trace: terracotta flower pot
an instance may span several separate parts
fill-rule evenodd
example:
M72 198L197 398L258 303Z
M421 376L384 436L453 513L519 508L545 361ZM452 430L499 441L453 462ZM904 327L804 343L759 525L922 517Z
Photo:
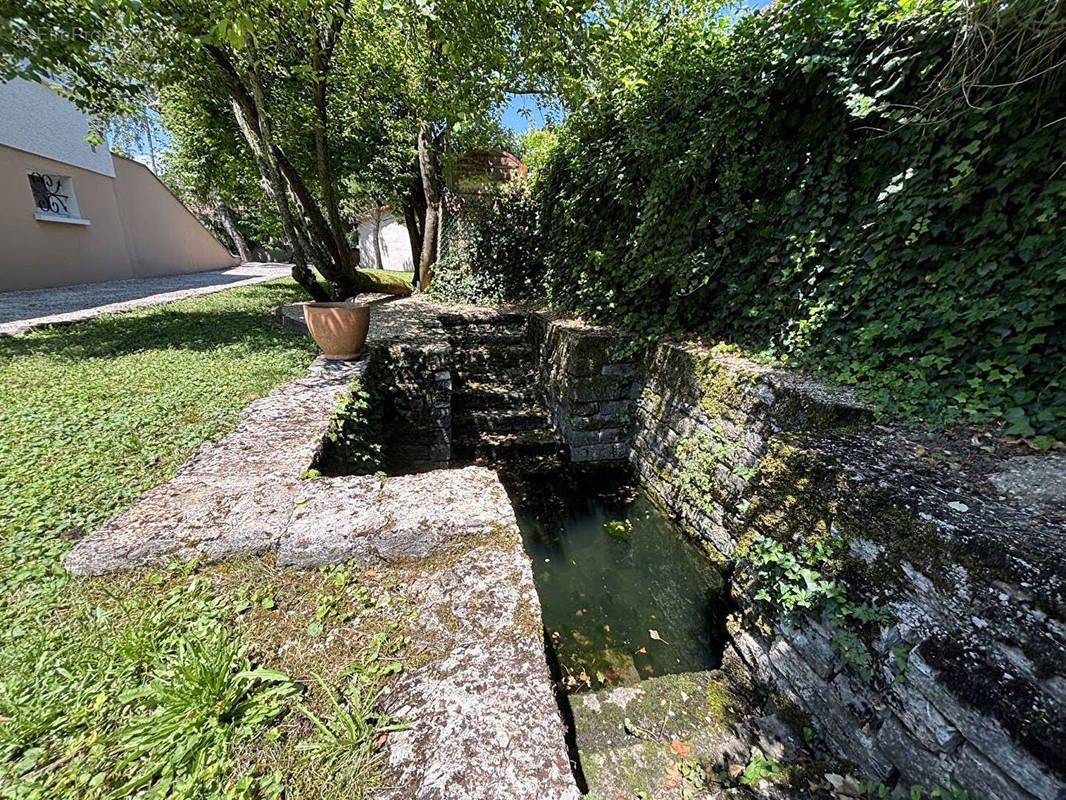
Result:
M305 321L315 341L321 349L325 358L332 360L348 360L357 358L363 349L367 336L369 324L369 305L340 302L311 302L303 305Z

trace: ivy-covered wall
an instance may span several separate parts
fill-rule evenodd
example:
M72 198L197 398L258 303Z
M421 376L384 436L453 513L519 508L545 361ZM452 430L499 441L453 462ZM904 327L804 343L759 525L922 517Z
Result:
M707 27L664 25L661 43L569 118L538 180L540 246L522 266L553 304L641 333L696 332L820 369L825 376L855 384L885 412L936 419L1006 419L1008 433L1031 436L1043 446L1066 436L1066 70L1060 66L1023 81L1034 65L1030 50L1066 25L1063 3L966 4L870 2L866 0L796 0L745 18L727 35ZM965 97L956 82L961 36L971 22L959 16L969 7L992 8L999 42L1015 36L1013 52L992 53ZM1065 36L1045 54L1048 65L1063 62Z

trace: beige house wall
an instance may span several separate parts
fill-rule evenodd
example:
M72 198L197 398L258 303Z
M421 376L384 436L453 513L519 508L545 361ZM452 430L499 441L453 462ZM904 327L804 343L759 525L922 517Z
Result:
M125 234L120 218L112 177L0 145L0 291L37 288L133 277L134 271L125 243ZM87 226L36 219L34 202L27 176L33 171L72 177L80 215L91 223Z
M238 262L144 166L115 156L115 178L0 144L0 291L41 288L152 275L183 273L225 268ZM37 219L28 177L30 171L71 177L80 217L89 225Z
M114 184L119 214L125 228L127 248L134 267L137 276L161 275L202 271L228 267L239 263L145 165L113 154L116 178Z

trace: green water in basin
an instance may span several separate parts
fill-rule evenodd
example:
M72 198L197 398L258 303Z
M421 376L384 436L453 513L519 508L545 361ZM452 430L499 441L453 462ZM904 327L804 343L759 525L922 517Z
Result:
M628 487L626 477L614 473L585 475L566 473L527 479L509 487L526 549L533 561L534 576L543 611L543 620L559 661L562 685L570 691L633 683L659 675L715 668L720 665L723 625L722 577L707 556L675 526L648 497Z

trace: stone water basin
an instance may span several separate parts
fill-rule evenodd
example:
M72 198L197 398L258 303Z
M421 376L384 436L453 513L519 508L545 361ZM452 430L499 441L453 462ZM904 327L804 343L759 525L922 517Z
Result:
M584 472L570 470L511 481L508 487L527 552L533 561L534 577L543 610L543 620L558 660L560 686L570 692L629 684L663 675L713 669L720 665L724 631L723 577L712 562L647 496L631 487L628 474L615 470Z

